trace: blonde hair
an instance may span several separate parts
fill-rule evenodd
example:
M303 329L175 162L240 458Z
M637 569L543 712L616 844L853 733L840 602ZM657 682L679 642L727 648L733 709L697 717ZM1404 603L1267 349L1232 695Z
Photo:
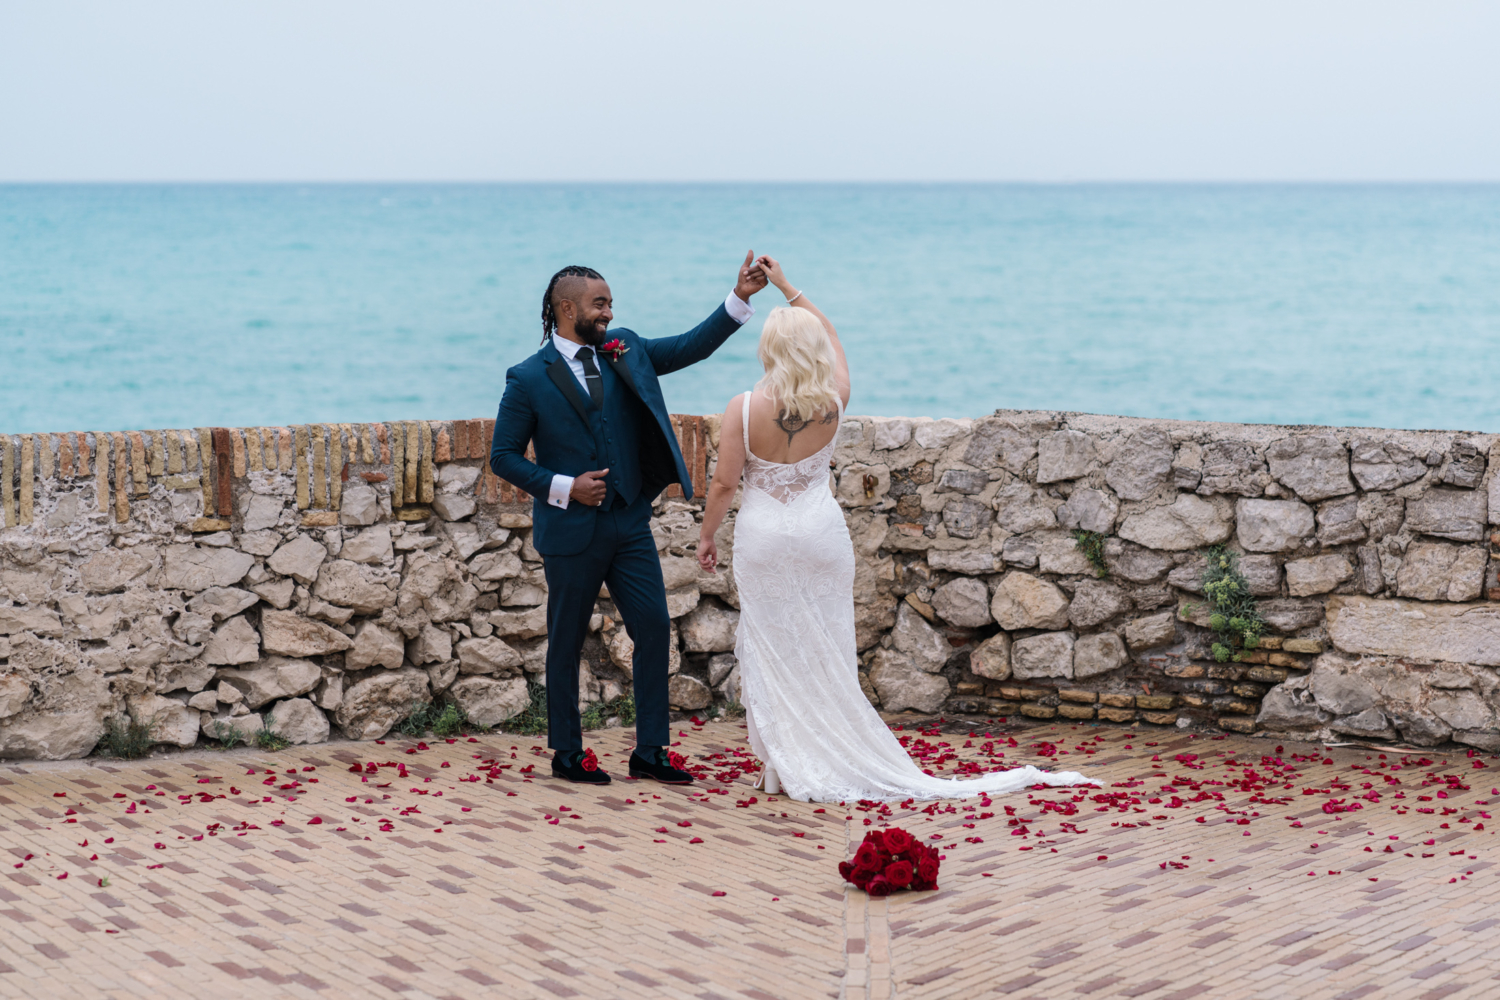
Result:
M821 321L811 311L797 307L777 307L767 316L759 343L758 356L767 374L757 384L787 416L807 420L835 405L839 392L834 378L835 358L829 338Z

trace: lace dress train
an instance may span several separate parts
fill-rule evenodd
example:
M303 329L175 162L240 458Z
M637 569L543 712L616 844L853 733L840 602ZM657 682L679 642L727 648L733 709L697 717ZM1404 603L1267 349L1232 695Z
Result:
M742 504L735 523L733 571L741 605L736 645L751 745L758 757L773 766L787 795L799 801L835 801L958 798L1020 790L1033 784L1070 785L1091 782L1076 772L1047 772L1028 766L968 779L942 779L922 773L863 694L859 683L852 595L855 570L853 547L841 508L827 486L835 440L802 462L786 464L762 460L750 453L748 437L750 395L745 394L745 453Z

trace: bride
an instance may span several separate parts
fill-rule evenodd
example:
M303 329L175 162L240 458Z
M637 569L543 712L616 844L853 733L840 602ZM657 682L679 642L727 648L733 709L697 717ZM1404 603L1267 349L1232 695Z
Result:
M830 462L850 390L848 366L836 332L824 314L788 282L779 264L768 256L757 262L788 301L767 316L758 348L765 375L754 389L731 400L724 414L717 468L708 496L697 553L703 570L714 573L718 560L714 537L730 506L743 473L744 491L734 530L734 577L741 604L736 646L750 743L764 766L764 788L803 801L834 801L955 798L1018 790L1034 784L1067 785L1090 781L1075 772L1047 773L1028 766L967 780L932 778L917 767L865 697L858 680L853 603L854 554L843 512L828 487Z

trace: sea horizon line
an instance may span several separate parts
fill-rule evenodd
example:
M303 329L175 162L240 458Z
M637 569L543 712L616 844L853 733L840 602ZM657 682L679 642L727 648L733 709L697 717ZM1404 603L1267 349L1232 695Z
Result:
M0 179L0 188L77 187L375 187L379 186L444 187L893 187L1144 188L1339 188L1498 187L1500 179L1084 179L1080 180L892 179L791 179L762 180L742 179L307 179Z

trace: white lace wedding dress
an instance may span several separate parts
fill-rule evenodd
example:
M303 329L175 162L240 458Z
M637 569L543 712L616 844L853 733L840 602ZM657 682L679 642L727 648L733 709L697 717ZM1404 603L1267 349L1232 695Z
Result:
M741 603L736 648L750 740L757 757L773 766L787 795L799 801L837 801L960 798L1019 790L1034 784L1072 785L1091 781L1076 772L1049 773L1027 766L970 779L942 779L922 773L864 696L859 683L852 594L855 566L853 548L841 508L828 487L830 460L837 437L814 455L792 465L765 461L750 453L748 434L750 394L744 402L745 447L744 492L734 531L733 572Z

